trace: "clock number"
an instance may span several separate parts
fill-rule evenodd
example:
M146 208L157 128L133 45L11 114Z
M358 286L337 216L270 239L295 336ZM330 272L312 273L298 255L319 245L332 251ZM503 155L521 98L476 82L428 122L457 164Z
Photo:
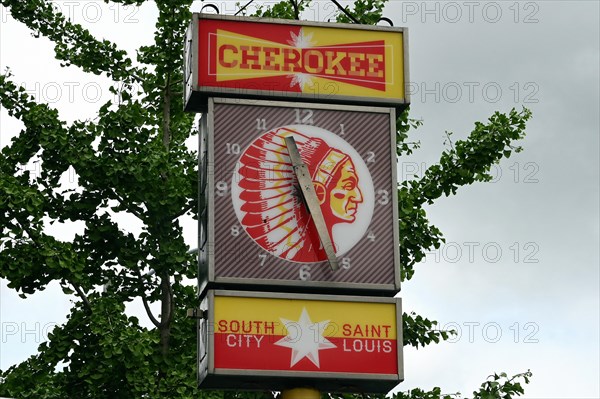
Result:
M376 237L372 230L369 230L367 237L371 242L375 242Z
M341 267L346 270L350 269L351 263L350 264L351 260L350 258L342 258Z
M261 267L265 265L266 260L267 256L266 254L259 254L258 256L260 259L260 265Z
M313 117L314 111L309 109L294 109L295 113L296 121L295 123L300 124L305 124L312 125L314 124Z
M308 265L304 265L300 267L299 272L299 276L300 280L306 281L310 281L311 277L310 271L311 269L312 268Z
M216 194L220 197L224 197L228 192L229 188L227 182L223 181L218 181L215 186L217 191Z
M377 195L378 197L377 202L381 205L385 205L389 204L390 200L389 192L386 190L377 190Z
M226 143L226 153L229 155L233 154L235 155L239 155L241 150L240 145L236 143Z
M339 127L340 125L340 131L339 135L342 136L344 136L345 135L344 124L340 124Z
M257 118L256 120L257 126L257 130L263 131L267 130L266 121L266 119L262 118Z
M231 227L231 234L234 238L235 237L239 236L240 233L239 226L235 225Z
M375 153L370 151L367 153L366 162L369 163L375 163Z

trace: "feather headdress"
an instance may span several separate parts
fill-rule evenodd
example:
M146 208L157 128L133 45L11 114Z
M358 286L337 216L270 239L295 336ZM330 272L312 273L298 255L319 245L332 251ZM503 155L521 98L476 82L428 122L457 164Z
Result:
M241 190L240 198L242 202L241 211L243 215L240 221L247 233L262 247L276 256L293 261L307 263L318 262L328 259L321 247L316 229L304 204L293 169L284 137L293 136L303 160L308 166L313 182L321 184L325 189L329 188L339 168L350 157L340 151L331 147L322 139L308 136L288 127L281 127L270 131L260 136L245 150L240 159L239 172L239 186ZM328 200L322 204L324 214L328 213Z

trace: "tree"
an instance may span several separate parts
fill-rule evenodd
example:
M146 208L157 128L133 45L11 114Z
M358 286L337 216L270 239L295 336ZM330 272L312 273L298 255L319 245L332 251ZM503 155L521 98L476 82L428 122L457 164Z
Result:
M0 275L23 297L43 290L51 282L59 282L65 294L77 297L65 324L56 327L34 357L1 373L0 396L47 398L84 397L88 398L223 397L219 392L199 394L195 386L195 322L185 317L185 309L195 306L195 288L183 282L196 276L195 260L184 243L179 218L184 215L198 216L196 152L185 147L185 140L195 133L192 115L184 113L181 92L184 34L191 17L191 0L154 0L159 12L153 44L140 47L136 62L112 42L96 39L87 29L68 20L46 0L0 0L14 18L27 26L35 36L43 35L55 43L55 57L64 65L74 65L89 73L108 76L114 81L110 89L120 100L103 104L94 120L80 120L68 125L59 119L57 110L35 100L11 79L10 70L0 75L0 102L10 115L21 120L25 127L2 152L0 159ZM531 115L527 109L493 114L486 123L477 122L469 138L452 144L421 179L399 185L400 244L403 281L409 280L428 249L438 248L443 241L442 233L428 222L424 206L443 196L454 194L460 186L490 179L490 166L522 148L513 143L525 136L525 124ZM448 338L451 332L437 330L436 322L412 313L403 315L405 345L425 346ZM528 382L529 372L509 378L504 374L494 374L474 395L479 398L508 397L524 393L519 381ZM355 16L363 23L377 23L386 0L356 0L353 9L339 15L338 20L346 22ZM83 221L86 230L69 242L60 241L43 231L46 222ZM409 130L420 125L405 112L397 120L398 156L409 154L419 146L409 141ZM309 0L298 3L284 1L270 8L259 8L258 16L292 18L306 7ZM126 317L123 304L140 297L154 329L143 328L136 317ZM144 227L139 237L118 227L113 212L125 212L138 218ZM79 190L60 190L59 179L69 167L77 171ZM397 395L399 399L441 397L438 388L428 391L415 390ZM33 176L21 167L32 160L42 161L42 174ZM145 0L112 0L123 5L142 4ZM160 315L153 314L149 304L160 303ZM243 393L234 393L231 397L251 397Z

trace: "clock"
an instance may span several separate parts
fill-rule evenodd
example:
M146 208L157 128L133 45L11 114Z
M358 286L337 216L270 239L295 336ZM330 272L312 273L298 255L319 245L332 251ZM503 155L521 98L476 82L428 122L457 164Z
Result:
M258 286L262 287L295 286L300 290L379 291L389 293L399 291L395 132L395 111L391 108L384 108L227 99L209 99L209 113L202 118L201 136L200 195L205 211L200 217L199 237L201 286Z
M327 260L337 269L337 258L342 256L357 244L365 234L372 218L374 203L374 192L369 170L357 151L341 137L324 129L308 124L294 124L274 128L258 135L242 153L235 167L231 182L231 201L241 226L251 239L272 256L296 263L314 264ZM326 254L328 248L334 249L330 255ZM298 156L296 164L293 158L294 153Z

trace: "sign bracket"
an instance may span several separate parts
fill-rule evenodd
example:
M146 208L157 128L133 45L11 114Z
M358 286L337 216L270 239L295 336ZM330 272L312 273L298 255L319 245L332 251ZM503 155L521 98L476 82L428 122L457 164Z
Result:
M344 7L336 0L329 0L336 5L336 7L354 23L357 24L361 24L361 21L358 19L349 11ZM299 4L301 4L303 0L298 1L296 0L289 0L294 10L294 14L295 20L299 20ZM252 4L256 0L250 0L243 6L234 14L236 16L243 12L246 8ZM386 17L380 17L379 22L383 21L388 23L390 26L394 26L392 20ZM206 6L211 6L218 14L220 13L217 6L210 4Z

